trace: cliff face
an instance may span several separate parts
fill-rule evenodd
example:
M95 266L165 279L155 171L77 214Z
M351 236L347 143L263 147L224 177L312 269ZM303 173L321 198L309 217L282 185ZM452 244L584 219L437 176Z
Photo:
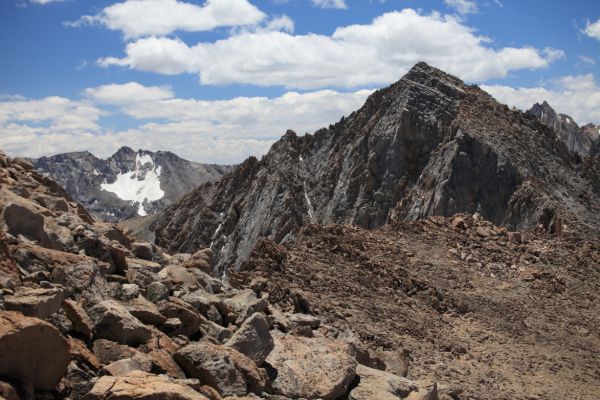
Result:
M163 212L155 223L157 243L173 251L189 251L209 245L215 251L216 269L222 271L227 267L240 267L259 238L265 236L280 244L297 234L300 227L309 223L330 223L353 224L368 228L379 227L392 219L413 220L433 215L451 215L457 212L478 212L486 219L513 229L530 227L541 223L551 230L557 215L572 229L600 231L600 223L594 216L600 209L597 196L592 196L592 182L578 172L577 162L551 128L540 123L534 116L510 110L477 87L465 85L461 80L420 62L398 82L371 95L363 107L335 124L301 138L289 130L262 160L249 159L220 181L203 185Z
M36 169L61 184L70 195L101 220L115 222L141 215L151 214L159 211L202 183L220 178L230 168L225 166L202 164L185 160L170 152L135 151L127 147L122 147L108 159L100 159L88 152L79 152L67 153L31 160Z

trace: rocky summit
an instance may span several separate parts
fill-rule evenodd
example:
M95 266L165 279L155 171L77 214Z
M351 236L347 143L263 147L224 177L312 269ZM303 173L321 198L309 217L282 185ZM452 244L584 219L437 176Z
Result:
M116 222L139 216L145 216L159 211L199 185L220 178L230 167L221 165L203 164L185 160L170 152L161 151L155 152L140 150L136 152L128 147L123 147L107 159L99 159L89 152L79 152L67 153L30 160L38 171L59 183L71 197L87 208L96 218L109 222Z
M547 231L568 234L575 231L597 236L600 229L597 169L587 174L581 160L559 138L554 128L540 122L534 114L519 112L497 102L487 93L424 63L418 63L398 82L371 95L362 108L328 127L302 137L289 130L261 160L249 158L219 181L202 185L168 208L158 218L155 231L157 243L169 250L191 252L209 246L215 253L215 270L220 273L231 267L239 270L259 239L266 237L279 244L289 241L307 224L352 224L366 228L380 227L392 220L410 221L434 215L449 216L459 212L479 213L487 220L512 230L533 228L541 224Z

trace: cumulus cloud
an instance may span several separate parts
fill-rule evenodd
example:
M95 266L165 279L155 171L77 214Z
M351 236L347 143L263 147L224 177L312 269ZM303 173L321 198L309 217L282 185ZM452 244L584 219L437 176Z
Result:
M162 100L173 98L173 93L170 87L166 86L144 86L136 82L129 82L124 84L110 84L92 88L85 89L84 93L89 98L99 103L120 105L125 104Z
M600 40L600 19L597 19L599 20L593 23L588 22L588 23L585 29L584 28L584 33L588 36L595 39Z
M600 125L600 87L591 73L586 75L566 76L552 81L549 87L514 88L500 85L483 86L481 87L500 101L523 110L528 110L535 102L540 103L545 100L558 112L567 114L574 118L580 125L590 122Z
M476 2L472 0L444 0L444 3L448 6L452 8L457 12L462 15L478 13L478 7Z
M106 57L97 61L102 67L119 66L165 74L198 73L202 84L218 85L235 84L251 84L263 86L280 85L293 88L350 87L387 84L397 80L416 62L425 61L469 81L481 82L491 78L503 77L513 70L546 68L561 52L553 49L540 50L530 47L493 48L488 38L479 35L455 17L433 13L426 15L410 9L400 11L387 13L374 19L371 24L340 27L330 36L315 34L295 35L277 31L243 32L215 42L201 42L191 47L178 38L156 37L143 38L127 44L124 57Z
M345 0L311 0L311 2L314 6L324 8L342 9L346 9L347 5Z
M49 130L58 131L97 131L99 128L97 122L104 112L88 102L76 101L61 97L53 96L37 100L19 99L14 100L0 101L0 124L6 124L10 122L28 121L33 122L39 125L47 125Z
M120 95L123 85L107 85L84 92L103 95L89 96L95 100L119 105L119 113L138 121L139 125L131 129L115 131L100 127L102 120L98 121L103 112L94 105L86 102L57 98L37 100L21 100L9 97L0 104L0 147L12 155L39 156L70 151L91 150L98 156L108 156L122 145L153 150L170 150L185 158L206 162L225 163L238 163L250 155L260 156L288 129L294 129L300 134L314 131L338 120L361 106L372 91L362 90L348 93L328 90L305 93L289 92L276 98L256 97L239 97L227 100L204 100L155 97L142 102L132 99L128 102ZM72 125L68 130L60 115L75 114L81 120L87 120L88 124ZM50 120L49 124L39 124L44 120Z
M202 6L177 0L126 0L126 1L108 6L97 14L84 16L78 20L67 24L71 26L79 26L91 24L100 24L111 30L118 30L123 32L126 38L134 38L152 35L167 35L178 30L191 32L198 31L208 31L218 27L225 26L231 27L256 24L263 20L266 16L263 12L246 0L208 0Z

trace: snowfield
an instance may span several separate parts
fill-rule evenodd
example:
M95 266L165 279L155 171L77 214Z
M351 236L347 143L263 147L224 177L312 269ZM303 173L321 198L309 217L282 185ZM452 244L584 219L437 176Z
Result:
M158 200L164 196L164 192L160 187L160 182L161 166L156 166L150 155L146 154L136 154L135 170L118 174L116 180L112 183L106 183L101 184L101 189L113 193L123 200L130 201L134 204L138 204L138 215L143 216L148 215L143 205L145 201L150 202Z

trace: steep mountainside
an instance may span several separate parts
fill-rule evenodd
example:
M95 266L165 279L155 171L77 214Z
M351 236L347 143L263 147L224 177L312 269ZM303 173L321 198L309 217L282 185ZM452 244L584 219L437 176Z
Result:
M185 160L170 152L153 152L140 150L136 152L127 147L122 147L113 155L107 159L100 159L88 152L67 153L31 160L37 170L47 175L64 187L67 192L97 217L103 220L113 222L157 212L173 202L202 183L220 178L230 168L225 166L202 164Z
M541 104L537 103L527 112L533 115L542 123L554 129L559 137L567 146L569 150L583 157L589 154L594 141L597 141L599 137L600 127L590 124L580 127L570 116L563 114L559 114L545 101Z
M511 110L477 87L465 85L461 80L420 62L398 82L371 95L362 108L330 127L302 137L290 131L260 161L252 157L218 182L203 185L164 211L154 224L157 243L173 251L190 251L209 245L215 252L216 267L220 272L227 266L239 267L260 237L267 236L279 244L292 237L307 223L347 223L369 228L381 226L391 219L413 220L433 215L452 215L458 212L479 212L486 219L514 230L543 224L551 232L557 224L565 230L600 232L600 199L593 192L591 179L578 172L577 162L552 129L538 122L533 115Z

